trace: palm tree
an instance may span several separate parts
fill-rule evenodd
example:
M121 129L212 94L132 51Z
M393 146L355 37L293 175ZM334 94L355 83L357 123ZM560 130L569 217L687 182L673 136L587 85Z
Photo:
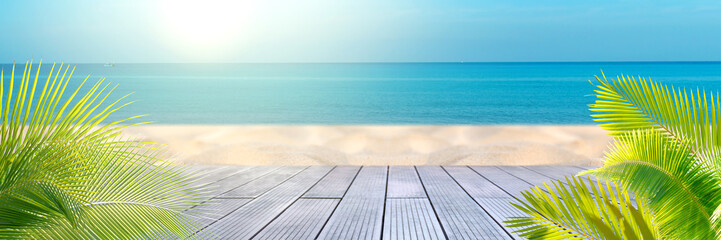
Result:
M75 90L65 91L75 68L53 65L47 78L40 76L40 64L34 70L32 62L26 62L22 75L22 80L16 83L16 69L14 63L7 84L4 69L0 73L0 116L2 123L0 134L0 238L37 239L130 239L192 236L198 229L187 209L203 201L203 188L196 185L183 169L160 160L153 144L149 144L122 137L120 130L133 124L124 124L133 117L102 125L109 115L129 104L120 102L126 97L113 101L108 101L113 90L101 79L88 88L83 88L88 77Z
M721 239L721 149L721 104L719 95L699 90L688 90L660 84L649 79L624 76L609 80L603 75L596 78L595 90L596 102L590 105L590 110L596 113L592 117L613 136L614 140L601 168L588 171L580 174L591 174L603 180L618 182L617 195L626 196L626 190L633 194L638 202L637 207L614 203L614 194L608 196L595 194L597 202L570 200L573 196L562 194L559 201L555 196L564 189L546 189L553 197L539 198L547 193L542 191L526 192L518 207L529 215L513 218L506 223L520 228L519 233L528 238L542 238L551 232L556 233L559 239L572 239L585 236L591 239ZM651 211L643 217L644 221L638 221L635 215L623 212L611 216L635 220L627 222L631 227L609 222L609 217L605 217L600 221L578 215L563 214L567 211L605 213L611 211L600 207L609 203L613 205L640 212ZM619 230L637 232L628 235L618 234L600 234L601 230L608 228L619 234ZM645 226L652 227L653 236L637 233ZM566 184L572 191L586 191L575 184ZM558 201L565 202L561 207Z

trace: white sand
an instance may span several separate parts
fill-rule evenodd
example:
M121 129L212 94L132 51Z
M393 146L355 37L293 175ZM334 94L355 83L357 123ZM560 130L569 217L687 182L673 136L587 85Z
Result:
M603 130L595 126L421 126L412 125L392 126L284 126L236 125L146 125L126 129L126 134L148 141L166 143L173 160L185 164L280 165L509 165L540 165L545 164L598 165L610 140Z

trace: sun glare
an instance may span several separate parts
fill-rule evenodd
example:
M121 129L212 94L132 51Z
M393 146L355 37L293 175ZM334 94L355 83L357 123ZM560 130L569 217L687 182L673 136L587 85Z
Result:
M160 6L162 14L161 17L173 41L180 42L195 46L202 46L211 47L234 41L242 30L247 11L249 7L247 1L217 0L207 0L203 1L191 0L164 0Z

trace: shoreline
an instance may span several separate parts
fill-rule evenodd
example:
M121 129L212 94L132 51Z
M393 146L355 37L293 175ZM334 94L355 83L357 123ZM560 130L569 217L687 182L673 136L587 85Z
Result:
M242 125L148 124L130 127L124 130L125 135L148 141L164 143L169 159L180 164L193 165L225 164L230 165L546 165L551 164L595 166L599 164L610 139L601 128L593 125L379 125Z

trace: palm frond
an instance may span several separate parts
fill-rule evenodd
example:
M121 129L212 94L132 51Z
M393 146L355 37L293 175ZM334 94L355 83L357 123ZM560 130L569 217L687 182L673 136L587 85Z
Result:
M603 167L585 172L602 178L616 181L632 192L647 199L650 207L653 211L662 232L667 236L683 239L711 239L715 237L714 227L710 223L710 218L721 201L721 182L714 172L703 165L697 163L687 146L667 141L667 137L661 132L650 130L638 130L619 136L607 154Z
M701 162L711 164L721 171L721 104L718 93L714 94L699 90L688 90L660 84L650 79L622 76L608 81L604 74L602 78L596 77L597 83L595 91L597 99L594 104L590 104L590 110L597 113L592 115L595 121L601 122L600 126L616 135L635 130L655 130L663 132L670 139L678 143L685 143Z
M191 236L197 229L185 210L204 201L203 191L183 170L159 159L158 152L149 144L121 137L121 129L132 124L125 123L137 117L127 118L107 124L103 123L110 115L128 104L122 102L123 97L115 101L108 101L114 89L102 79L85 88L88 77L75 89L67 89L75 68L53 65L47 78L40 79L40 63L34 71L32 62L26 62L22 79L16 83L14 65L6 88L4 69L0 74L0 105L2 124L0 131L0 237L10 238L61 239L91 238L96 239L128 239L151 238L162 236Z
M600 182L594 183L591 179L587 179L588 185L579 177L566 178L567 185L558 180L553 182L554 189L545 184L546 192L537 186L523 193L525 199L518 204L511 203L529 216L511 217L505 223L510 227L517 227L522 229L516 231L520 236L530 239L655 239L659 236L653 216L642 200L638 199L634 202L629 197L628 193L607 182L605 188Z

